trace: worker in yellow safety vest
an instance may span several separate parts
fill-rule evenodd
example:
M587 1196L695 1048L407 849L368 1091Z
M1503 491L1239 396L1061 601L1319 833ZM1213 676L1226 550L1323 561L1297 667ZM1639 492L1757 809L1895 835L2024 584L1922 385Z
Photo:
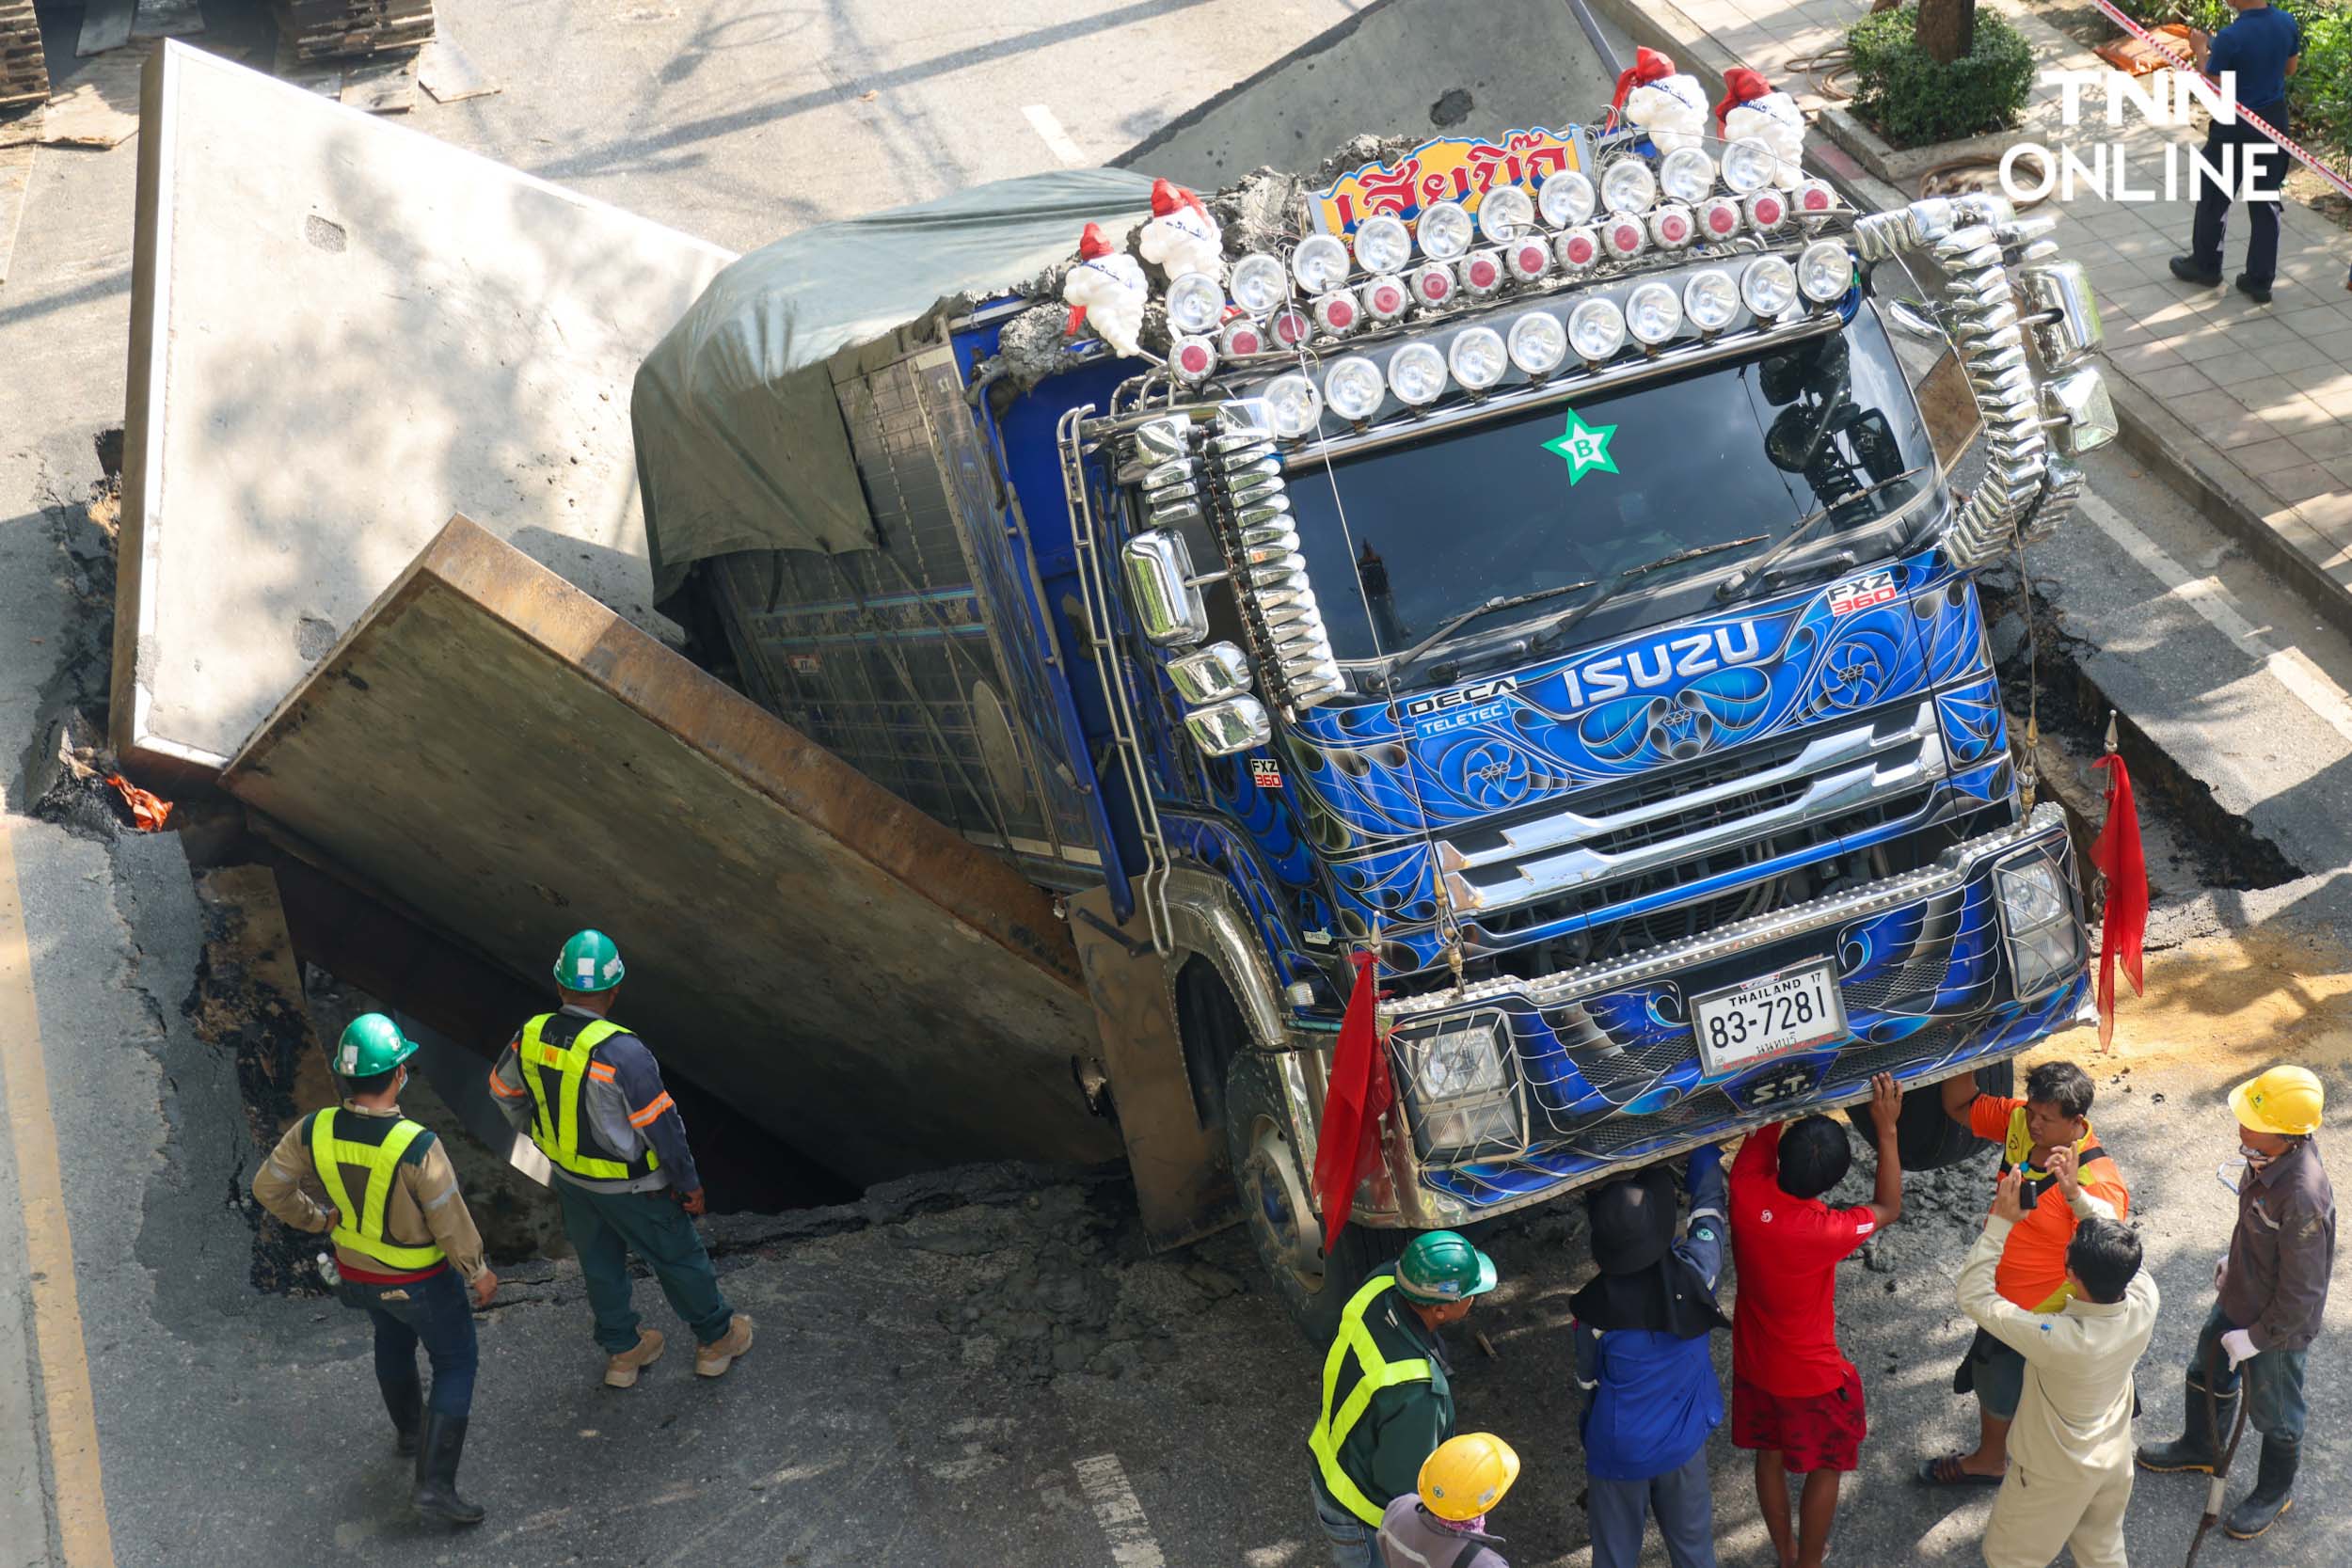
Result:
M1348 1302L1324 1365L1321 1412L1308 1442L1316 1465L1311 1489L1315 1513L1341 1568L1379 1568L1376 1540L1388 1504L1398 1497L1415 1495L1423 1462L1454 1433L1454 1412L1438 1329L1466 1316L1477 1297L1494 1289L1498 1278L1492 1260L1454 1231L1434 1231L1415 1237L1395 1264L1372 1275Z
M357 1018L342 1034L331 1065L347 1091L341 1106L307 1115L287 1131L255 1177L254 1196L270 1213L299 1231L332 1234L334 1266L321 1268L345 1305L366 1312L373 1324L375 1374L395 1431L395 1452L416 1458L412 1502L425 1516L458 1525L478 1523L485 1513L455 1490L479 1358L470 1307L487 1307L498 1287L447 1155L434 1133L401 1115L398 1102L417 1046L383 1013ZM433 1370L430 1402L426 1402L415 1358L421 1342Z
M658 1330L643 1329L633 1305L628 1257L641 1257L697 1340L694 1371L705 1378L723 1375L753 1343L753 1321L728 1306L692 1218L706 1212L706 1197L682 1121L652 1053L640 1037L609 1019L626 971L615 943L601 931L588 928L565 942L554 969L562 1006L527 1021L490 1071L489 1087L512 1124L528 1134L549 1161L566 1235L580 1263L598 1345L606 1352L605 1384L627 1388L663 1353L664 1338Z

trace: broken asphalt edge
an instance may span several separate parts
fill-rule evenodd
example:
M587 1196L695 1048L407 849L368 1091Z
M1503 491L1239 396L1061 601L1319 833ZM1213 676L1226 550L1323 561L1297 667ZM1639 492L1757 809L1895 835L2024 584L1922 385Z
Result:
M2119 371L2103 366L2119 420L2122 447L2218 529L2244 546L2337 632L2352 637L2352 593L2290 536L2295 530L2308 534L2326 555L2338 554L2288 506L2280 510L2278 523L2237 498L2253 490L2254 483L2214 446ZM1702 82L1711 101L1722 95L1724 71L1742 62L1671 0L1593 0L1596 8L1640 44L1664 51ZM1817 170L1855 206L1883 210L1906 204L1913 198L1867 172L1839 147L1809 144Z

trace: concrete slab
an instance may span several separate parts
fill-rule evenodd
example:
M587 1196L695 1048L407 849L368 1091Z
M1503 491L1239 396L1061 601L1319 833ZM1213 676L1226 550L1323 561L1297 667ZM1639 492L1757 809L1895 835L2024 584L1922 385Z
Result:
M1070 1061L1091 1051L1093 1022L1072 944L1044 894L482 528L459 516L449 524L242 751L223 777L229 790L519 974L540 976L570 930L595 924L616 936L631 970L617 1016L644 1034L664 1062L850 1180L865 1182L963 1158L1115 1159L1119 1139L1083 1108Z
M1375 0L1356 14L1166 126L1111 162L1213 190L1263 165L1304 174L1355 135L1496 135L1511 128L1555 128L1597 117L1613 92L1613 78L1560 0L1487 0L1472 8L1443 0ZM1611 42L1630 64L1631 48L1614 37Z
M638 360L732 254L211 55L166 41L149 65L144 88L113 713L115 745L135 770L213 773L454 510L469 509L486 527L649 629L673 630L653 612L627 418L628 388Z

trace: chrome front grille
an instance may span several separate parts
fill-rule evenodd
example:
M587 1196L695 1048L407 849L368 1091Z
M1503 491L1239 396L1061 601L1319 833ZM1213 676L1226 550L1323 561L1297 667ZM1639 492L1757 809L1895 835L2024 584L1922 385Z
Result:
M1670 871L1668 884L1692 881L1692 863L1725 859L1735 865L1764 857L1741 855L1741 848L1779 838L1817 836L1802 830L1835 820L1844 833L1869 818L1887 820L1887 806L1923 796L1947 770L1932 703L1754 754L1737 753L1705 772L1673 773L1634 794L1618 785L1579 796L1567 809L1448 839L1438 845L1438 860L1453 908L1489 933L1542 922L1496 919L1495 912L1564 898L1607 887L1607 904L1625 901L1619 886Z

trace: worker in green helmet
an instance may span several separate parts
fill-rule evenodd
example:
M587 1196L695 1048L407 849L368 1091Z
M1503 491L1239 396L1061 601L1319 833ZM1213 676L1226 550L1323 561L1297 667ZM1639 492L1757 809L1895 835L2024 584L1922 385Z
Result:
M626 970L615 942L601 931L586 928L565 942L553 969L562 1006L528 1020L490 1071L490 1088L513 1126L528 1134L549 1161L566 1234L581 1266L609 1386L628 1388L665 1348L660 1331L643 1328L633 1306L628 1256L644 1259L697 1343L693 1370L705 1378L723 1375L753 1343L753 1320L730 1308L692 1219L706 1212L706 1197L681 1117L645 1042L610 1019Z
M1377 1270L1349 1299L1323 1367L1321 1413L1308 1441L1315 1465L1311 1490L1316 1517L1341 1568L1380 1568L1376 1543L1386 1508L1395 1497L1415 1495L1423 1463L1456 1432L1446 1361L1438 1330L1467 1316L1477 1297L1494 1290L1498 1276L1492 1260L1456 1232L1437 1230L1414 1237L1395 1264Z
M330 1065L345 1090L341 1106L308 1115L289 1129L256 1175L253 1195L269 1212L296 1230L332 1234L338 1294L346 1306L365 1311L373 1325L375 1375L395 1431L395 1453L416 1458L412 1502L426 1516L460 1526L478 1523L485 1513L455 1490L479 1356L470 1307L487 1307L498 1288L447 1154L433 1132L401 1116L398 1101L418 1047L384 1014L369 1012L343 1030ZM421 1343L433 1370L428 1402L415 1363Z

